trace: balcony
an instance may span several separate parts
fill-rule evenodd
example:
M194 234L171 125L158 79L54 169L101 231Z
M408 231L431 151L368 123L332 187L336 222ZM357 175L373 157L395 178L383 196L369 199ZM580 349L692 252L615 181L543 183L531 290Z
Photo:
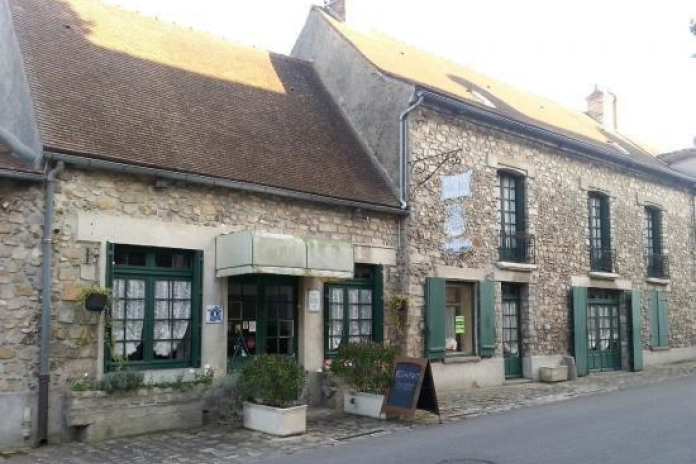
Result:
M502 232L500 238L500 242L499 251L500 261L507 262L531 264L535 264L535 240L534 235L527 234L522 232L516 233L508 233Z
M668 256L663 254L647 254L646 257L647 277L651 278L662 279L669 279L669 263Z
M615 251L611 248L596 248L592 247L590 250L590 261L591 271L595 272L612 273L615 271Z

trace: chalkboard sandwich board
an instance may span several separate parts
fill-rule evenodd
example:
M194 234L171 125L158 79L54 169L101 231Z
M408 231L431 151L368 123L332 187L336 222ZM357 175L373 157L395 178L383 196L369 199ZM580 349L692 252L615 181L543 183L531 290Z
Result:
M422 358L414 358L400 357L395 359L389 388L385 395L381 411L389 416L398 416L412 419L416 409L428 411L440 416L439 407L430 364L428 359Z

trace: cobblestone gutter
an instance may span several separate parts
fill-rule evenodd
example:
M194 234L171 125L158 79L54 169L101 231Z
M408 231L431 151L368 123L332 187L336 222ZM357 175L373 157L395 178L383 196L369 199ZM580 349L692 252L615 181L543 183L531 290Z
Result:
M355 416L348 416L329 410L310 410L307 434L299 437L283 438L271 438L262 434L227 426L208 427L184 431L155 434L133 438L123 438L106 441L99 444L73 443L36 449L24 455L8 456L0 460L9 464L53 464L57 463L78 464L96 463L103 464L130 462L165 462L173 464L211 464L237 462L261 462L274 457L297 452L304 449L322 446L339 446L343 443L403 431L409 424L399 421L383 421ZM584 377L577 381L554 384L524 383L444 395L440 400L444 421L452 422L479 415L497 413L521 407L550 403L582 396L653 384L670 379L696 375L696 362L656 366L639 373L621 372ZM418 413L415 422L416 426L435 426L436 416Z

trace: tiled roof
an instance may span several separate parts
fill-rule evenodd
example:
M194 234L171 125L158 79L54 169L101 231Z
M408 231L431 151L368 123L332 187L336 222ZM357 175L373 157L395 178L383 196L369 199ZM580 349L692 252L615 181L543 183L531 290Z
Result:
M585 114L544 98L520 90L490 78L452 61L433 55L374 31L359 30L349 24L337 21L317 6L314 10L319 13L369 61L382 72L395 78L432 91L485 109L493 113L556 132L562 135L590 143L613 154L632 158L643 163L664 167L663 163L655 158L656 153L652 148L619 134L607 131L603 126ZM617 144L624 149L617 148Z
M10 155L7 151L5 147L0 142L0 170L5 170L22 172L27 173L33 173L37 174L41 172L41 170L32 168L27 166L16 158Z
M391 187L379 173L330 98L309 63L233 43L92 0L10 0L13 17L30 84L43 144L48 149L121 162L217 177L336 198L392 206L399 204Z

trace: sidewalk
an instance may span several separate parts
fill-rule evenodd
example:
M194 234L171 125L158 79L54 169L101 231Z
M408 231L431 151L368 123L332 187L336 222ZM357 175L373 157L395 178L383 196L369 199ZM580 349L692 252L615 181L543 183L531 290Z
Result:
M342 443L392 433L408 428L408 423L401 421L384 421L341 414L331 410L313 409L309 413L307 434L299 437L283 438L272 438L262 434L236 428L218 426L179 432L162 433L139 437L115 439L98 444L71 443L32 450L26 454L0 459L8 464L56 464L60 463L81 464L165 463L172 464L210 464L259 461L313 447L326 446L338 446ZM501 412L521 407L556 402L575 397L651 384L667 380L696 374L696 362L651 367L640 373L617 372L586 376L576 381L556 384L519 383L498 387L440 395L440 404L444 422L460 421L467 417ZM437 416L419 412L414 422L416 427L437 423Z

